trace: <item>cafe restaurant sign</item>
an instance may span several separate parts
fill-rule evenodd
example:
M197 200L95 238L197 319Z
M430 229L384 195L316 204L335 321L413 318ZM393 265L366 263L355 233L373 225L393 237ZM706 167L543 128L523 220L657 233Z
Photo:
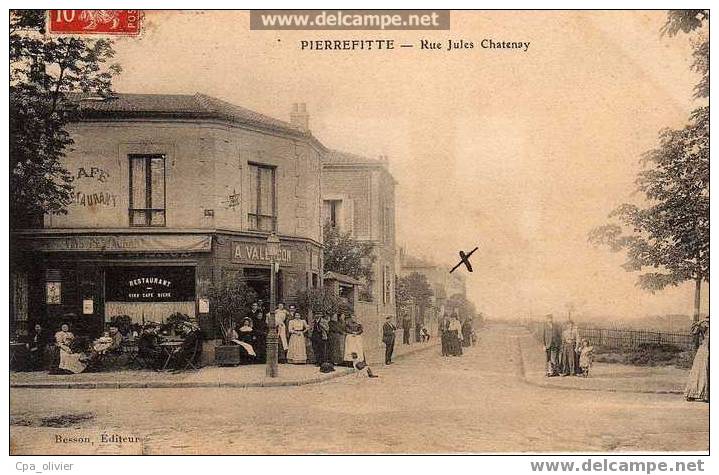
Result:
M180 301L193 301L195 297L195 268L182 266L183 267L122 267L106 269L105 277L106 297L107 301L128 302L157 302Z
M233 242L232 247L232 260L236 262L270 264L270 258L267 252L267 247L266 243ZM292 249L281 246L279 254L274 260L279 263L292 264Z

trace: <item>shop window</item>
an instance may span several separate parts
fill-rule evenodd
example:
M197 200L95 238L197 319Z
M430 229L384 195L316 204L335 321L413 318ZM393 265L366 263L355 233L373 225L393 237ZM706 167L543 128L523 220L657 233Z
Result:
M276 223L277 217L276 213L275 178L275 167L249 163L250 189L248 221L250 229L264 231L272 231L276 230Z
M166 226L166 191L165 168L165 155L130 155L129 209L131 226Z

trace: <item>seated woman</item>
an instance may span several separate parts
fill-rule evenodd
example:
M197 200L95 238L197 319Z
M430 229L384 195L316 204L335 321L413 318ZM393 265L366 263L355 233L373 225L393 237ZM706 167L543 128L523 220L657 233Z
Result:
M158 329L158 325L153 323L147 323L138 340L138 357L142 359L146 364L154 369L160 369L163 354L159 337L157 333Z
M73 348L73 343L75 339L74 334L70 332L69 325L65 323L61 325L61 330L55 334L55 340L60 352L60 362L58 368L62 371L73 373L80 373L84 371L87 366L86 362L87 358L85 354L81 352L75 352Z
M252 325L252 321L251 318L244 318L242 324L238 329L236 333L236 338L231 341L241 347L241 362L246 363L254 361L257 356L254 347L256 340Z
M200 330L195 324L188 322L183 322L177 325L177 333L183 338L181 346L174 350L171 360L173 367L179 370L186 369L190 366L194 367L199 358Z

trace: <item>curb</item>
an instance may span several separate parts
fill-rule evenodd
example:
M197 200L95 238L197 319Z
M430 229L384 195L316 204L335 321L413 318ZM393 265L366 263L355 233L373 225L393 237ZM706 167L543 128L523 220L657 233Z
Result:
M519 337L514 337L516 349L519 355L518 370L520 379L525 383L532 386L550 389L573 391L606 392L615 393L657 394L662 395L684 395L683 391L677 390L634 390L610 388L603 389L595 388L570 387L553 385L548 383L541 383L529 380L526 376L524 350L519 341Z
M170 388L235 388L242 389L246 388L273 387L300 386L318 383L355 373L354 369L342 368L332 373L323 374L304 379L281 381L262 381L243 383L226 382L221 381L213 382L199 381L195 382L189 381L182 381L114 382L110 381L96 382L63 382L57 383L49 382L27 383L11 383L9 388L28 389L125 389L151 388L155 389Z
M322 374L304 379L281 381L266 380L246 383L235 383L228 381L218 381L214 382L200 381L195 382L189 381L157 381L137 382L131 381L115 382L111 381L93 382L56 382L10 383L10 388L25 389L146 389L187 388L231 388L240 389L253 388L301 386L320 383L355 373L354 369L341 367L330 373ZM436 343L416 347L399 355L394 359L399 359L423 350L436 347Z

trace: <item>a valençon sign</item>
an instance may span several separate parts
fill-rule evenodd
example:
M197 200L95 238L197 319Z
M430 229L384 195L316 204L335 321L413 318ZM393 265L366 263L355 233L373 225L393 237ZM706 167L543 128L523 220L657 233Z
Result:
M140 34L141 14L140 10L48 10L47 29L50 33L69 34L92 34L115 35L136 35Z

